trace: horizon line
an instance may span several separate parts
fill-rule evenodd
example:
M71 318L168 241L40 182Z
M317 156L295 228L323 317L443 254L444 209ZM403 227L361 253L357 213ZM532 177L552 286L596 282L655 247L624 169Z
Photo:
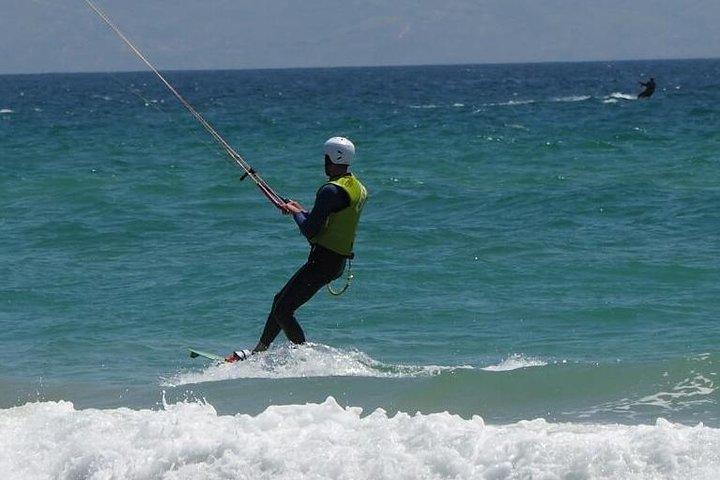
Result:
M182 68L158 69L159 71L180 73L185 72L214 72L247 71L282 71L305 70L356 69L426 68L437 67L453 67L523 65L610 63L668 62L687 61L711 61L720 60L720 57L700 57L615 59L585 60L554 60L532 61L485 62L457 63L397 64L357 65L327 66L246 67ZM0 72L0 76L64 75L101 74L125 74L152 73L151 69L103 70L67 70L24 72L10 72L4 73Z

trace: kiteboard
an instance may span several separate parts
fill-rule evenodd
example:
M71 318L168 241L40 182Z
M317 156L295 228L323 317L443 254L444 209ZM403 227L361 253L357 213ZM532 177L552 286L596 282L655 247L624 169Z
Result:
M190 348L190 357L193 358L202 357L216 362L221 363L225 362L225 357L212 353L205 352L197 349Z
M212 360L218 363L233 363L237 361L242 361L248 359L253 353L249 350L239 350L235 352L236 358L228 360L227 358L216 354L190 348L190 357L193 358L201 357Z

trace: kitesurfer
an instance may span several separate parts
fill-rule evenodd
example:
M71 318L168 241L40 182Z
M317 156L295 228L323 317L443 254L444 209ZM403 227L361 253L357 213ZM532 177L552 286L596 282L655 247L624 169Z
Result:
M357 227L367 196L367 188L348 170L355 157L355 146L349 139L342 137L332 137L324 143L324 166L328 181L319 188L312 208L309 212L297 201L288 201L280 207L283 213L292 215L300 231L310 244L310 252L307 260L295 273L275 296L262 333L257 344L251 351L245 350L236 351L226 357L226 361L233 362L246 359L248 355L267 350L281 330L293 344L303 344L306 338L303 330L295 316L295 311L313 297L317 291L342 275L348 260L353 258L353 246Z

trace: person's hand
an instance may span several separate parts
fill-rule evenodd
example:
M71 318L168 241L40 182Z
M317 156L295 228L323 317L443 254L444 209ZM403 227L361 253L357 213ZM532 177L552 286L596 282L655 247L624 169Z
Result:
M281 207L283 214L291 214L300 213L304 211L302 205L295 201L292 200L287 202L283 205Z

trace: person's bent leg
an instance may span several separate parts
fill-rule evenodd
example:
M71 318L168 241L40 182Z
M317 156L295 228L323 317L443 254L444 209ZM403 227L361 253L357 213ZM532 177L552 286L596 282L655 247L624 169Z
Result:
M264 351L270 346L282 329L292 343L305 343L305 338L303 330L293 315L295 309L311 297L293 307L298 301L298 296L308 283L313 283L313 265L309 261L302 266L298 270L275 296L263 331L257 346L253 351Z
M307 262L297 273L279 294L270 315L281 327L290 341L297 344L305 342L305 334L293 313L308 301L324 286L339 275L345 263L345 258L324 248L315 246L311 251Z
M324 285L323 280L317 273L310 263L306 268L301 269L298 273L278 295L269 316L280 327L291 342L297 344L301 344L305 342L305 336L302 328L293 313L311 298ZM265 338L261 337L261 341L265 340L270 337Z
M314 247L311 251L307 262L296 272L275 297L272 307L259 342L253 351L263 351L267 349L282 329L290 341L297 344L305 343L305 336L303 330L294 315L295 311L313 297L319 289L341 274L345 262L345 258L321 247Z

